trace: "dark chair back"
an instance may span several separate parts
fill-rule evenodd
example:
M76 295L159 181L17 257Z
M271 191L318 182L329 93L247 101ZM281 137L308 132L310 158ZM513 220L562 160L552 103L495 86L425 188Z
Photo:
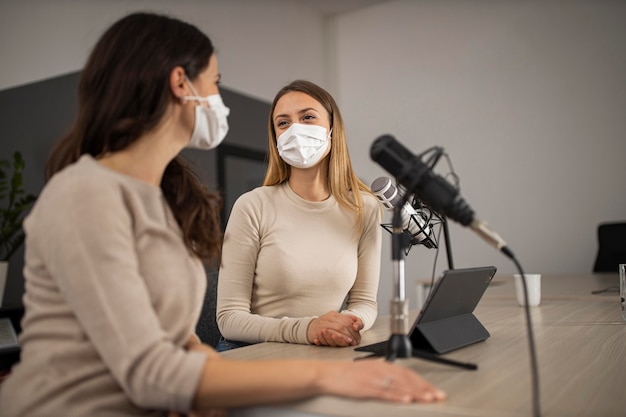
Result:
M217 291L218 271L207 271L207 287L202 310L200 317L196 326L196 333L202 342L211 346L215 347L220 339L221 335L216 322L216 305Z
M593 268L593 272L617 272L619 263L626 263L626 222L615 222L613 223L603 223L599 225L597 230L598 246L598 250L595 262Z

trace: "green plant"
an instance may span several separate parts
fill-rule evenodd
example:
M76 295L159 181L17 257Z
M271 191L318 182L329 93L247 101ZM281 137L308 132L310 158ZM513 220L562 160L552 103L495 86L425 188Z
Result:
M23 187L23 178L22 173L25 166L25 162L20 152L16 151L13 155L13 159L12 163L7 160L0 160L0 261L8 261L15 251L18 250L23 243L25 238L22 226L23 217L37 197L34 195L26 193Z

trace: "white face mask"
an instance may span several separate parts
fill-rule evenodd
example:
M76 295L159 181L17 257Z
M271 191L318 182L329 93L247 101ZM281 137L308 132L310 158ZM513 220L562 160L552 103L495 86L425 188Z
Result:
M288 164L294 167L301 168L307 168L312 166L319 162L327 149L329 145L330 134L326 134L326 128L316 125L309 125L294 123L277 138L277 147L280 157Z
M216 94L210 95L206 97L200 97L191 83L187 78L190 88L196 96L186 96L181 99L188 101L192 100L197 101L207 101L209 108L199 103L195 109L195 120L194 127L190 141L186 148L193 148L205 150L209 150L218 146L224 139L229 129L227 118L230 112L229 108L225 106L220 95Z

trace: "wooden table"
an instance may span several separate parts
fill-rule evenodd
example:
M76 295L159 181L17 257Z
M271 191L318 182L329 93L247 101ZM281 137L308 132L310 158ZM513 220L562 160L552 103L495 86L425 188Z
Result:
M556 299L583 299L591 301L606 300L612 301L619 298L619 278L617 273L603 274L579 275L542 275L542 298L551 300ZM506 275L496 274L483 298L515 298L515 288L513 275ZM428 294L432 283L431 279L420 279L415 281L418 304L415 308L420 308Z
M540 395L542 416L626 416L626 322L622 317L617 293L590 294L592 290L604 289L617 283L616 275L556 276L542 276L542 300L540 306L531 308L539 368ZM494 283L487 291L474 313L492 335L488 340L448 353L444 357L478 364L479 370L470 371L416 359L400 359L396 363L414 369L448 393L447 402L440 404L415 404L406 406L374 401L356 401L324 396L274 407L263 407L232 411L231 416L313 416L317 415L373 417L434 416L531 416L533 411L529 349L524 309L516 303L512 276L495 276ZM263 343L223 353L224 357L246 359L279 358L317 358L350 360L368 353L355 352L352 348L336 348L274 343ZM389 317L381 317L371 329L363 335L362 345L388 339ZM412 311L412 320L418 312Z
M596 301L600 300L611 301L619 300L619 278L617 273L609 274L571 275L542 275L542 300L579 300ZM496 274L490 286L484 296L485 299L505 297L509 296L515 299L515 289L513 275L502 275Z

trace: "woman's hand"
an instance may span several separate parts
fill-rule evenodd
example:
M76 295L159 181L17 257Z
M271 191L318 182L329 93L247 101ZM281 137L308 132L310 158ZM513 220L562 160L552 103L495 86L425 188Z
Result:
M332 367L328 367L321 374L320 383L323 391L329 394L362 399L376 399L401 403L442 401L446 399L446 394L434 386L412 370L386 361L382 359L368 359L350 362L338 362Z
M331 311L313 320L309 325L307 332L307 338L310 343L321 346L331 346L335 347L354 346L358 345L361 339L360 330L363 329L364 325L361 319L353 315L343 314L333 311Z

